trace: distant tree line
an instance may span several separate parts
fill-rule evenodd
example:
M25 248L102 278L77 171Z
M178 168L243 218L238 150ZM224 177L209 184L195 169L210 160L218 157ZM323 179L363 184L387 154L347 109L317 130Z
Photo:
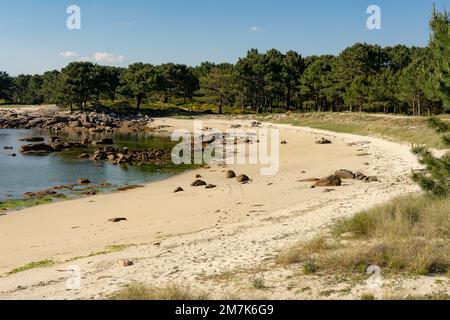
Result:
M450 111L450 27L448 11L438 12L434 8L430 25L432 31L429 46L423 48L400 45L389 47L359 43L347 48L337 56L329 55L303 57L295 51L283 53L275 49L262 53L255 49L248 51L247 56L238 60L236 64L217 64L205 62L194 68L179 64L165 64L157 66L141 63L135 63L126 68L100 66L89 62L73 62L60 71L50 71L40 75L20 75L13 78L4 72L0 72L0 99L16 103L30 104L51 103L83 109L89 104L96 104L106 100L113 101L117 99L133 100L137 109L145 102L152 101L168 102L173 101L207 103L217 105L219 114L227 105L257 112L287 111L291 110L308 111L349 111L388 112L418 115Z

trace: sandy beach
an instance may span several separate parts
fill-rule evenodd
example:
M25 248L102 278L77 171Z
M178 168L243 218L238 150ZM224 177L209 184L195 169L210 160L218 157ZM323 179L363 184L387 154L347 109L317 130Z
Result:
M142 282L154 284L181 283L200 284L207 288L212 286L211 277L235 270L257 268L271 261L275 255L293 243L309 239L323 231L337 219L384 202L394 197L420 190L410 179L411 170L420 167L415 156L410 153L410 146L389 142L375 138L329 132L305 128L264 123L262 127L276 127L280 129L280 138L288 143L280 146L280 170L276 176L261 176L259 166L247 165L215 166L189 171L135 190L101 195L35 207L0 217L0 273L4 274L27 263L49 259L58 263L53 266L0 277L0 299L7 299L66 299L103 298L132 282ZM340 169L347 169L378 177L379 181L369 183L353 180L344 180L343 186L328 188L311 188L312 183L299 182L303 179L325 177ZM66 289L67 267L73 265L81 267L82 285L80 290ZM193 120L155 119L154 126L169 126L168 130L183 128L191 130ZM204 126L224 130L237 121L218 119L205 119ZM225 179L225 170L233 170L238 174L247 174L252 180L247 184L238 184L235 179ZM189 185L199 173L206 182L218 186L214 189L196 188ZM131 245L118 253L97 254L112 246ZM126 268L117 264L117 259L131 259L135 265ZM229 292L229 288L215 288L214 295L220 298ZM329 139L334 143L327 145L314 144L320 137ZM106 220L116 217L126 217L127 221L112 224ZM244 129L251 126L249 121L240 122ZM184 192L172 193L177 186L183 187ZM271 298L279 297L274 293Z

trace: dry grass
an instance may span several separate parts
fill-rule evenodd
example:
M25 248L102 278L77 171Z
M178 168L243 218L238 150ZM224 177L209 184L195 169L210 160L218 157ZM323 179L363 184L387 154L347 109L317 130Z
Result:
M305 272L305 265L314 265L319 272L338 272L353 273L365 272L368 266L375 265L382 267L385 271L406 272L419 275L438 274L445 274L449 272L450 264L450 199L437 199L424 196L407 196L396 199L389 203L360 213L351 218L339 221L334 227L329 239L323 240L314 239L309 243L295 246L278 257L277 263L281 265L302 264Z
M156 287L143 284L136 283L128 286L124 288L120 291L111 297L111 300L136 300L140 301L151 300L175 301L192 300L207 300L209 296L205 293L195 291L188 286L184 286L178 285L173 284L162 287Z
M286 115L269 116L268 119L273 118L279 122L338 132L381 137L389 140L413 144L425 145L432 148L445 149L447 148L443 142L441 136L434 130L427 126L427 118L423 117L402 117L360 113L328 113L314 113L298 114L294 113ZM441 119L448 121L448 117L441 115Z

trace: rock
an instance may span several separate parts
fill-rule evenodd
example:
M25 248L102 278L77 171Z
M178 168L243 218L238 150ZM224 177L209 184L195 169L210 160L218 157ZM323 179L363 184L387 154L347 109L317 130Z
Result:
M72 128L81 127L82 127L82 123L78 120L74 120L76 121L69 121L68 126Z
M9 154L9 156L14 157L18 156L14 153L11 154Z
M141 185L125 185L127 186L123 186L116 189L116 191L123 191L132 190L140 188L141 188L145 187Z
M196 180L192 183L191 182L191 186L196 187L202 186L206 186L207 185L205 181L198 179Z
M125 259L120 259L118 260L117 261L117 265L121 267L126 267L133 266L134 264L131 260Z
M55 151L56 150L49 145L42 143L40 144L34 144L24 145L20 147L19 151L22 153L47 153Z
M35 197L36 198L42 198L46 196L52 195L56 195L58 193L54 191L49 189L50 190L44 190L36 192L27 192L23 194L26 197L31 198Z
M316 182L320 180L321 179L315 178L306 178L308 179L303 179L299 181L301 182Z
M226 173L226 178L228 179L237 177L236 176L236 175L234 171L230 170L229 169Z
M329 140L324 138L320 139L322 140L316 141L316 144L322 144L320 145L327 144L331 144L333 143Z
M347 179L351 180L355 178L355 176L353 172L349 170L342 169L335 172L335 175L342 179Z
M86 159L90 158L90 155L86 153L84 153L80 155L79 158L82 159Z
M185 190L181 187L177 187L174 191L174 193L182 192Z
M111 138L106 138L98 140L92 142L92 145L112 145L113 143L113 139Z
M248 182L250 179L249 177L244 174L242 174L236 177L237 182L242 183Z
M342 180L338 176L333 175L323 178L316 182L314 186L318 187L322 187L341 186L342 184Z
M207 189L211 189L216 188L216 185L211 184L207 184L205 188Z
M50 142L48 143L61 143L61 141L58 137L54 136L50 136L52 137L49 137L48 141Z
M108 222L116 223L124 221L127 221L127 219L122 217L116 217L118 218L114 218L108 219Z
M18 141L25 142L42 142L46 140L42 137L26 137L21 139Z
M77 180L77 184L81 185L86 184L90 184L91 182L89 179L85 178L81 178Z
M196 174L195 177L196 179L201 178L203 177L199 174Z
M379 179L375 176L371 176L367 178L367 181L372 182L377 182L378 180Z
M362 180L366 179L366 177L363 173L359 172L356 172L355 174L355 178L353 179L358 180Z

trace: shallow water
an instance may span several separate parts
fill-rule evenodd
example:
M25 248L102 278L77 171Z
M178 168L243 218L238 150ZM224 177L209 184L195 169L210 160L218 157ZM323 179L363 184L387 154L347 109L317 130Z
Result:
M79 159L79 155L84 152L93 153L89 149L59 152L43 155L22 155L18 150L21 144L28 144L28 142L18 142L22 138L28 136L40 136L46 139L50 136L46 131L14 129L0 129L0 201L22 198L24 192L33 192L43 190L55 186L73 184L80 178L89 178L93 184L110 183L114 186L131 185L163 179L174 173L172 165L162 166L153 166L149 165L124 167L110 164L106 162L94 163L88 159L84 160ZM148 135L143 134L139 135L112 135L116 147L127 147L131 149L163 149L173 146L170 140L154 138ZM60 136L63 141L78 142L86 136L72 135L74 136ZM12 146L14 150L5 150L3 146ZM17 154L15 158L9 155L13 153ZM101 136L91 137L96 139Z

